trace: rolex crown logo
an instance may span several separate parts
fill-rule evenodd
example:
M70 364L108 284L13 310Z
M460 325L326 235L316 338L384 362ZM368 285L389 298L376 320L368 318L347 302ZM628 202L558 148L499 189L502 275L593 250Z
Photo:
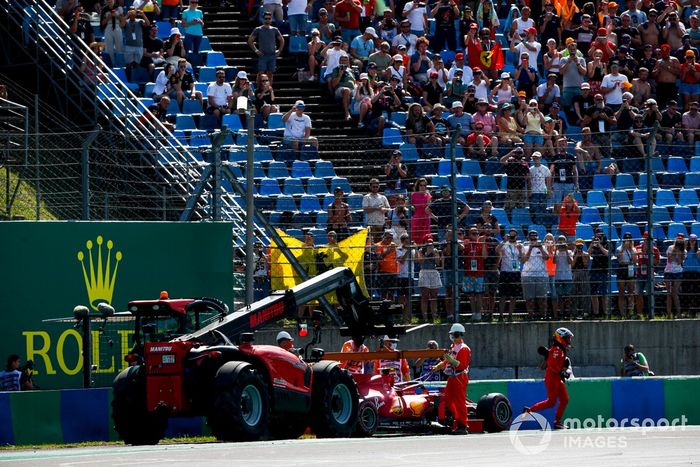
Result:
M97 249L97 253L96 265L93 250L94 245L92 240L86 241L87 255L87 266L86 263L86 253L82 250L77 253L77 259L81 263L84 280L91 308L96 311L99 303L107 303L111 305L119 263L122 259L122 255L121 251L117 251L114 255L115 262L112 266L112 252L114 245L112 241L108 240L106 246L107 248L105 253L103 246L104 240L102 236L96 237Z

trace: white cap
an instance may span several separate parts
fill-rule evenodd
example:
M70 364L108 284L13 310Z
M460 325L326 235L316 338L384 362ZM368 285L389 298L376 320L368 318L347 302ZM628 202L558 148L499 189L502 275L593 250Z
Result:
M242 70L237 73L237 78L240 79L248 79L247 74L245 71Z
M280 331L277 336L276 340L278 343L282 340L293 340L292 336L287 332L285 331Z
M452 103L451 108L454 109L459 108L463 108L463 105L461 101L456 101Z
M294 105L296 106L294 107L305 107L305 104L303 100L297 100Z
M383 338L383 341L390 341L397 342L400 340L397 338L391 338L387 335L386 334Z
M403 61L403 56L399 54L397 54L393 56L393 61Z
M367 27L364 32L367 34L369 34L376 38L378 37L376 32L374 28L372 27Z
M529 102L529 104L538 104L538 101L535 99L531 99Z
M173 35L181 35L180 31L177 27L173 27L172 29L171 27L170 33L171 37Z
M511 77L510 73L508 72L503 72L500 76L501 79L510 79Z
M368 74L366 73L362 73L361 72L359 80L360 78L360 80L367 79L368 79Z

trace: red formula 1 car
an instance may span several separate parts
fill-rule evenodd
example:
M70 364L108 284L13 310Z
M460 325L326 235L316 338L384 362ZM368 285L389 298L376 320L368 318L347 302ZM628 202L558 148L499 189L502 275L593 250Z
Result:
M395 383L394 376L390 374L373 375L367 374L353 374L353 378L357 386L360 402L358 411L357 436L370 436L382 428L405 430L445 432L451 423L450 419L438 425L438 408L446 386L439 383L416 380L403 383ZM499 432L509 428L512 417L512 407L508 399L500 393L491 393L482 396L477 403L467 399L470 433L491 432ZM417 351L373 352L345 354L336 353L324 355L324 359L350 360L365 360L384 359L395 354L399 358L429 358L444 354L444 350L415 350ZM449 412L446 408L449 419Z

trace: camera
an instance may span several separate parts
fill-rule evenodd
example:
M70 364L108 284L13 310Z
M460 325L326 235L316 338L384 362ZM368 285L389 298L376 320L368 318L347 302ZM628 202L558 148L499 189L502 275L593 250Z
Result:
M348 65L342 64L341 63L338 67L340 70L345 71L348 67Z

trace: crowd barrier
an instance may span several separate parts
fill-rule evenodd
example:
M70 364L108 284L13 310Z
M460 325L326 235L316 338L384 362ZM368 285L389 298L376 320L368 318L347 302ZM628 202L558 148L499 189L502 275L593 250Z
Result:
M0 445L32 445L52 443L74 443L88 441L113 441L118 439L111 422L111 388L0 393ZM605 423L612 421L622 424L624 419L638 419L640 424L646 419L656 424L676 420L687 425L700 424L700 406L695 398L700 391L700 376L678 376L672 377L637 379L604 378L576 379L568 383L570 402L564 418L583 420L590 419ZM490 392L501 392L509 398L516 414L526 407L547 397L542 380L500 380L496 381L471 381L468 387L468 398L475 400ZM203 417L172 418L165 437L198 436L211 434ZM554 409L549 409L542 414L552 422Z

